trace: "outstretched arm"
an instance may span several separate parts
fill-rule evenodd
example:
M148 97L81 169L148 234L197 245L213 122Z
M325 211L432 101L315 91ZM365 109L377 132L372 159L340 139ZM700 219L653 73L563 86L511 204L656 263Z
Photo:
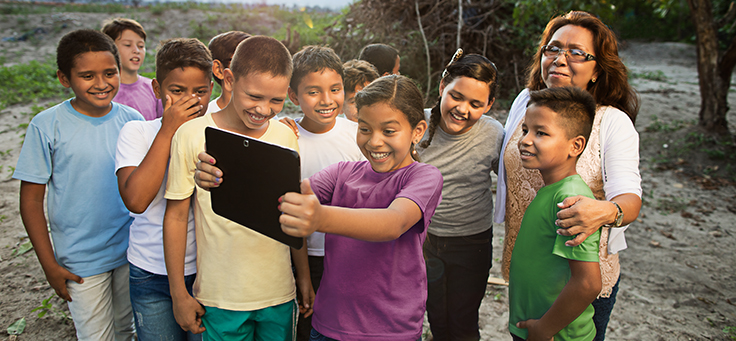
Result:
M624 217L622 225L627 225L634 221L638 216L642 204L641 199L638 195L631 193L626 193L614 197L611 201L591 199L587 197L581 196L568 197L563 202L557 205L561 210L557 214L558 219L556 225L562 228L556 230L558 234L565 236L572 236L576 235L576 237L566 242L566 246L575 246L579 245L589 236L594 233L603 225L614 222L618 211L612 201L618 203L624 213Z
M293 236L304 237L316 231L341 235L361 240L378 242L394 240L398 238L422 218L422 211L416 203L406 198L397 198L386 209L356 209L321 205L311 188L309 180L305 179L300 186L302 194L291 192L281 197L279 209L284 213L279 217L283 232Z
M594 301L601 289L602 285L599 263L568 260L571 271L571 278L565 286L562 291L548 311L538 320L531 320L521 321L517 323L517 327L522 328L527 328L529 332L528 341L536 341L540 340L544 341L553 340L554 335L572 322Z
M20 194L20 211L22 220L48 282L55 291L58 296L67 301L71 302L72 298L68 292L66 285L66 280L71 280L81 284L83 283L83 279L67 270L56 261L50 239L48 234L47 221L44 214L43 204L44 200L46 185L21 181Z
M117 172L119 190L124 203L131 212L140 214L146 210L157 194L165 176L169 158L172 137L178 128L187 121L195 118L194 114L201 110L201 105L196 105L200 99L195 95L184 97L175 103L171 104L171 99L167 94L165 109L162 120L162 125L144 158L137 167L132 166L120 168Z

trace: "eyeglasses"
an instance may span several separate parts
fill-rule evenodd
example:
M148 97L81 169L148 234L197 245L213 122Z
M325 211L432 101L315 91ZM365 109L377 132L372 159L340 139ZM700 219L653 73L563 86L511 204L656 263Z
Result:
M557 58L560 54L564 53L569 61L576 62L582 62L594 60L596 59L596 57L579 49L562 49L556 46L552 45L545 45L541 47L544 56Z

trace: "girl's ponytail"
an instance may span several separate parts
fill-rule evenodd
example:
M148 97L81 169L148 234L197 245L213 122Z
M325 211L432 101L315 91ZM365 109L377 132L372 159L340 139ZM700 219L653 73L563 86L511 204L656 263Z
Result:
M435 105L431 110L430 118L428 124L428 139L420 143L419 146L426 149L430 145L432 141L437 128L439 125L441 117L441 112L440 108L441 102L441 96L439 97Z

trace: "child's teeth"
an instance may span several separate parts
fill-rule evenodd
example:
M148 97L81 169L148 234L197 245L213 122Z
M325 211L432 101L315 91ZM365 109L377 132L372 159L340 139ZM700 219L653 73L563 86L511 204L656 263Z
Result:
M388 156L390 154L388 153L371 153L371 157L375 159L382 159Z

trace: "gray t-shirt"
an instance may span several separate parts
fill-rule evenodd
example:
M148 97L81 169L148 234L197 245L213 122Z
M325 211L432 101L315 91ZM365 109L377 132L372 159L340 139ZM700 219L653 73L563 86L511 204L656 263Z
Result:
M443 176L442 200L436 210L428 229L429 233L438 236L448 237L467 236L480 233L492 227L492 215L493 202L491 188L492 183L491 174L493 167L498 161L504 134L502 125L496 119L483 115L469 131L460 135L449 135L438 126L432 141L428 148L416 147L421 161L437 167ZM424 110L429 123L429 109ZM430 134L426 133L422 140L426 140Z

